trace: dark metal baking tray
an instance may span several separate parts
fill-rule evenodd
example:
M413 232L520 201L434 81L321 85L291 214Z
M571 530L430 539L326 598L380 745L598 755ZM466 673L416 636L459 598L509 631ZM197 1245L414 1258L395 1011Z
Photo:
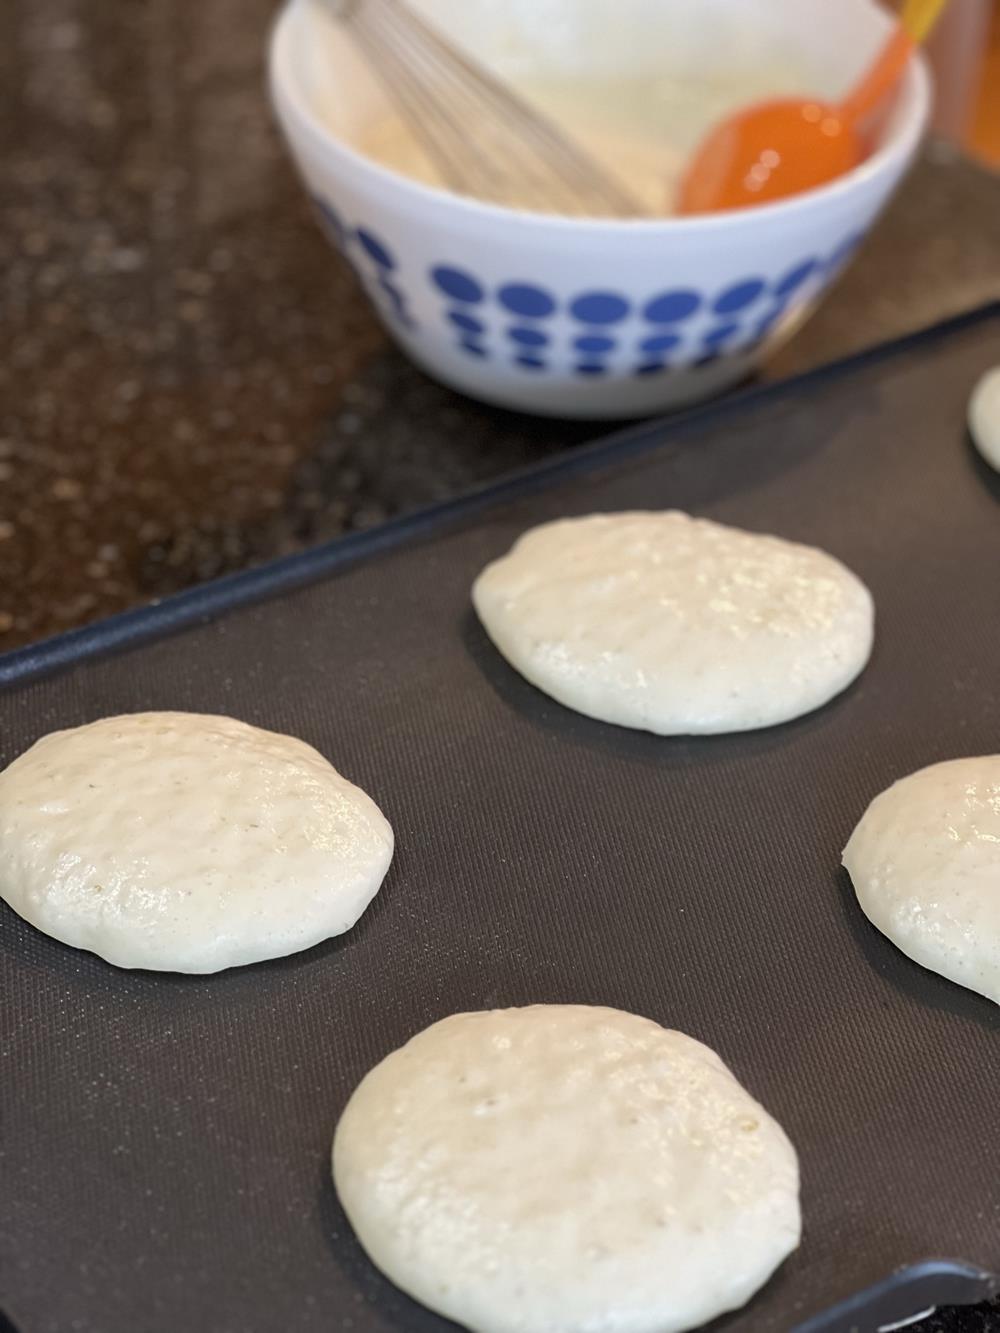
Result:
M907 960L869 926L855 905L838 853L869 798L896 777L939 758L1000 749L1000 480L976 458L964 434L965 401L978 374L1000 359L1000 310L994 308L804 379L623 435L445 508L9 656L0 662L0 757L5 763L43 732L122 710L173 708L223 712L307 738L377 799L397 830L397 858L380 895L352 933L304 954L204 979L122 972L43 937L0 907L0 1303L23 1333L382 1333L447 1327L389 1285L363 1257L329 1184L328 1149L337 1114L365 1070L419 1028L453 1010L546 1001L598 1002L634 1010L707 1041L787 1128L802 1157L805 1236L800 1249L746 1309L712 1326L727 1333L861 1333L936 1304L983 1300L996 1291L1000 1259L999 1010ZM669 505L816 544L840 556L872 587L879 615L874 660L853 688L820 711L777 729L720 738L662 739L589 721L538 694L495 654L469 608L470 581L526 527L559 514Z

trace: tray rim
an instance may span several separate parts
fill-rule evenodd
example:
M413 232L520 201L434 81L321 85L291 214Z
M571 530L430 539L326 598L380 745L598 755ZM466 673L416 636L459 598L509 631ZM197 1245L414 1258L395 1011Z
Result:
M398 548L497 505L575 476L660 449L675 450L693 429L841 377L1000 318L998 299L786 379L752 386L722 399L626 426L506 474L438 504L426 506L365 531L338 537L305 550L227 575L63 633L0 654L0 695L21 685L118 651L134 648L312 584L367 559ZM942 1305L974 1305L1000 1296L1000 1264L994 1272L960 1258L927 1257L906 1265L821 1312L805 1317L789 1333L873 1333L902 1326ZM5 1312L0 1309L0 1330L4 1327Z
M0 691L107 653L132 647L235 610L317 582L340 569L432 534L436 529L563 479L594 470L609 462L640 456L656 448L676 448L686 434L707 422L724 419L761 403L778 402L809 387L827 382L1000 317L1000 303L998 299L786 379L751 386L730 395L668 415L647 419L596 437L587 444L568 447L550 458L519 468L437 504L425 506L364 531L340 536L308 549L221 577L58 634L0 653Z
M789 1333L879 1333L883 1330L902 1328L911 1321L924 1318L941 1306L973 1305L987 1302L1000 1295L1000 1275L959 1259L927 1258L897 1269L886 1277L846 1298L827 1310L808 1317L793 1328ZM858 1322L861 1317L868 1321L864 1325ZM919 1325L915 1325L915 1333L919 1333Z

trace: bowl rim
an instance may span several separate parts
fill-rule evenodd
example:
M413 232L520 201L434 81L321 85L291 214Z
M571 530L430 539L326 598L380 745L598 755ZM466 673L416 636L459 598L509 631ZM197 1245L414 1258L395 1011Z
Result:
M922 49L912 54L899 92L906 96L905 113L893 133L863 162L827 184L772 202L712 213L628 218L584 217L535 211L487 202L423 182L378 163L335 134L314 112L299 81L293 77L293 25L315 0L285 0L272 25L268 45L268 83L279 121L291 120L320 153L341 161L404 196L433 206L449 208L495 223L518 223L540 228L570 228L579 233L687 233L745 228L749 224L764 226L788 218L801 211L835 202L908 161L925 133L931 112L931 75Z

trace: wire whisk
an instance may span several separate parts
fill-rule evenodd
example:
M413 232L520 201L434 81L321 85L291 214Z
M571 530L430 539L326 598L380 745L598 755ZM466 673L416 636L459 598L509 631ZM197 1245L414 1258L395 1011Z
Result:
M434 164L442 183L455 192L502 205L564 215L598 217L641 217L646 211L625 187L608 174L561 130L485 68L460 51L401 0L323 0L330 11L347 28L404 119L409 130Z

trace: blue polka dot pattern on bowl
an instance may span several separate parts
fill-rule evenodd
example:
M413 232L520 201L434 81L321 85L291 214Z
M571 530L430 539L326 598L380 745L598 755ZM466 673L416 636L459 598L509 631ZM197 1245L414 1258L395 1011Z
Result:
M713 312L720 315L731 314L745 309L754 303L767 286L762 278L751 278L733 284L717 296L712 305Z
M540 330L528 327L514 326L507 329L507 336L514 342L525 347L542 347L548 344L550 340L548 335Z
M766 337L782 318L788 307L786 301L778 301L762 316L753 329L753 341L758 341Z
M696 358L692 364L692 369L702 369L715 363L720 359L720 353L716 350L711 350Z
M724 344L733 340L740 331L741 325L734 320L711 328L704 333L702 341L706 350L720 347Z
M820 261L813 257L811 257L795 266L786 273L773 288L774 295L780 297L788 297L805 283L820 267Z
M617 293L608 291L595 291L581 294L572 300L569 307L571 315L583 324L599 325L614 324L626 318L630 309L630 303L625 297Z
M499 303L508 311L519 316L542 319L547 318L555 313L557 306L555 298L543 288L525 283L509 283L500 287L497 296Z
M405 311L406 307L406 303L405 298L401 290L385 277L379 279L378 286L380 290L388 299L393 306L398 311Z
M828 258L814 253L800 258L770 279L756 274L728 281L714 290L703 291L681 284L663 285L644 295L597 284L587 290L565 293L523 278L492 282L450 263L436 265L429 271L434 289L447 300L443 312L455 329L458 349L471 356L493 355L526 373L568 374L594 379L611 373L650 376L682 368L700 368L737 354L748 354L776 328L789 310L798 309L811 298L857 245L861 237L852 234L839 244ZM472 305L478 308L475 316L466 313ZM479 313L490 311L492 322Z
M864 235L858 231L843 238L828 254L814 253L801 257L770 279L758 274L734 278L710 291L663 278L646 292L627 291L596 281L588 289L565 292L525 275L490 281L461 263L440 262L423 271L439 304L440 317L462 355L481 360L493 358L526 374L599 378L608 374L662 375L678 368L700 368L737 354L746 355L772 334L786 316L802 309L851 257ZM402 329L417 329L410 312L411 286L397 250L370 224L350 225L334 205L318 195L312 198L322 229L347 258L384 318Z
M672 350L682 343L682 335L675 333L658 333L653 335L643 338L640 344L640 351L654 353L661 353Z
M315 194L311 199L319 217L322 228L333 241L337 248L344 249L347 233L339 214L328 201Z
M643 312L644 318L651 323L670 323L682 321L691 317L702 304L702 298L696 291L680 289L665 292L655 296L646 303Z
M431 275L438 288L449 297L466 303L475 304L483 301L485 294L483 288L474 277L463 270L446 266L438 266L433 269Z
M615 339L606 335L598 334L587 334L573 338L573 347L577 350L584 353L597 354L613 351L617 345Z
M518 322L494 324L490 333L480 326L471 347L458 344L471 355L482 355L483 346L525 371L595 377L610 373L661 374L678 367L700 368L737 354L746 355L768 338L786 315L808 304L859 244L861 234L851 234L827 256L810 253L770 279L757 275L731 280L715 290L701 291L682 285L665 286L647 295L600 286L577 292L555 292L545 285L520 279L493 284L452 265L438 265L432 270L435 287L454 301L475 303L517 316Z
M400 327L411 329L416 327L411 315L405 290L394 280L397 260L390 246L372 230L366 227L351 229L331 203L319 196L314 196L313 201L319 213L324 229L342 251L384 318Z
M359 228L356 233L357 239L368 256L382 269L391 270L396 267L395 258L384 243L370 231L364 228Z
M461 310L449 310L446 315L453 325L464 332L469 333L480 334L484 332L486 327L481 320L470 315Z
M447 318L460 332L457 347L468 356L484 360L489 354L487 347L478 338L486 333L486 324L479 318L468 313L468 306L479 306L485 299L485 290L476 278L465 270L447 265L437 265L431 271L431 278L436 287L450 299L462 303L458 308L452 307L446 311Z

